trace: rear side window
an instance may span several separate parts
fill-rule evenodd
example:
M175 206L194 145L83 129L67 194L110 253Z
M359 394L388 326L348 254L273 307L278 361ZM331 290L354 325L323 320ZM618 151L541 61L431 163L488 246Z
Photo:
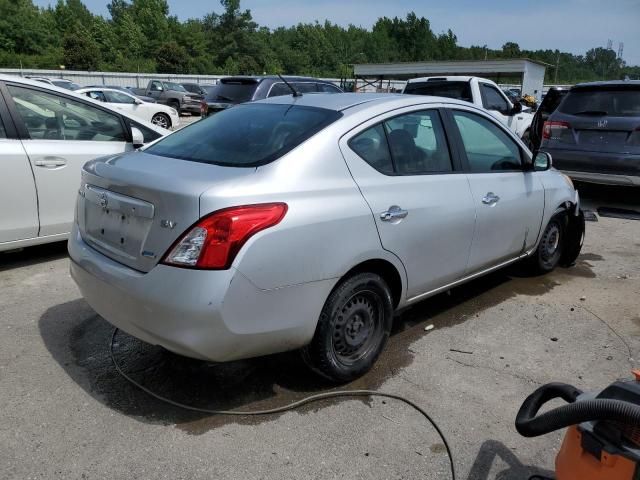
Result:
M436 110L425 110L411 113L395 117L368 129L351 139L348 145L371 166L384 174L415 175L430 173L445 173L453 171L447 141L439 114Z
M380 172L386 174L393 174L394 170L383 124L379 124L362 132L349 141L349 147L371 166Z
M97 100L103 102L107 102L105 95L100 91L90 91L85 93L85 95L92 99Z
M342 116L340 112L319 108L290 105L248 103L228 109L193 124L168 136L151 147L146 151L152 154L198 162L225 166L248 167L260 166L275 160L294 148Z
M481 116L471 113L459 111L453 111L454 118L462 139L470 170L477 173L516 170L521 170L521 158L519 146L499 127Z
M268 97L274 97L278 96L289 95L292 93L290 88L288 87L283 83L276 83L274 84L273 84L269 92Z
M640 88L630 88L622 86L618 87L613 86L605 88L601 87L597 88L579 88L570 91L559 107L560 112L573 115L604 115L626 117L640 117Z
M428 81L424 82L407 83L404 93L407 94L426 95L437 96L462 100L470 102L473 101L470 84L469 82L451 81Z

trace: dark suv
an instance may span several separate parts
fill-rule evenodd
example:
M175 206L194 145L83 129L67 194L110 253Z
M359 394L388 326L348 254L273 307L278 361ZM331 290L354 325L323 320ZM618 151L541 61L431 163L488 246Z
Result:
M271 97L292 94L290 88L277 76L263 76L259 77L247 76L235 76L221 79L216 87L209 92L205 99L207 106L207 115L223 110L237 104ZM329 81L309 77L285 76L284 79L298 92L303 94L310 93L343 93L336 85Z
M580 84L572 88L556 110L543 125L541 149L551 154L554 166L576 180L603 184L640 186L640 81L611 81Z
M529 140L529 147L532 152L538 150L542 141L543 126L550 116L557 108L568 92L568 88L558 87L550 87L535 114L531 124Z

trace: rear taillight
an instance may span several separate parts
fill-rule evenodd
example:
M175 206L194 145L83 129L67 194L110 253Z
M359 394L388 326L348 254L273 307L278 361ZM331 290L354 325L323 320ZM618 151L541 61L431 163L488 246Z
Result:
M561 137L563 133L571 127L568 122L560 121L545 121L543 128L543 139L557 139Z
M183 234L163 258L162 263L169 265L199 269L228 269L233 262L238 252L250 237L263 230L278 224L286 214L288 206L284 203L270 203L266 204L249 205L228 208L213 213L202 219Z

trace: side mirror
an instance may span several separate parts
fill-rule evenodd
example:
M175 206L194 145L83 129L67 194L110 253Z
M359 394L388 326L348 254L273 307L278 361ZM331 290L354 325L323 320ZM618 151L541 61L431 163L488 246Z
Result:
M134 101L135 104L138 105L143 104L144 102L138 98L135 98Z
M546 171L552 167L552 156L546 152L539 151L535 153L533 163L533 167L534 171Z
M523 108L521 103L519 102L515 102L510 112L510 115L515 115L521 113Z
M144 136L142 132L137 128L132 126L131 131L132 141L133 147L137 149L138 148L142 147L144 144Z

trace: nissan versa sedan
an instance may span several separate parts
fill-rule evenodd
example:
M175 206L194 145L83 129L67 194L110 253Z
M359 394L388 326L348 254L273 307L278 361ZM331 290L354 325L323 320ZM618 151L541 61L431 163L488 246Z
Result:
M524 259L537 273L573 263L579 252L585 227L577 193L568 177L551 168L551 157L543 152L533 158L520 139L483 110L465 102L436 97L368 94L281 96L229 109L172 134L141 151L105 157L85 164L77 202L77 217L69 244L72 275L89 304L108 321L132 335L182 355L220 362L298 349L312 369L333 381L346 382L368 371L382 350L391 330L394 311L496 269Z

